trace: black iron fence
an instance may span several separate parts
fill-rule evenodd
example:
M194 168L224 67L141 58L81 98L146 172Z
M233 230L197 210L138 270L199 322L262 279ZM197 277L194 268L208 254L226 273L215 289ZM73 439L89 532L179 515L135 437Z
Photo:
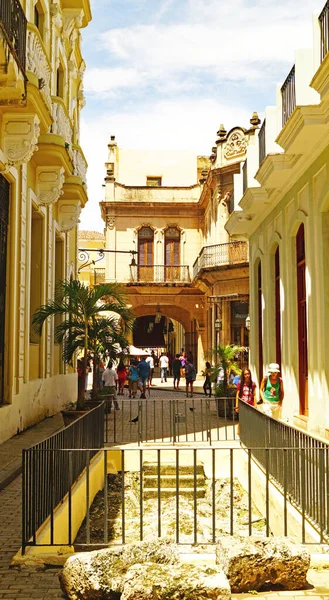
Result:
M131 278L131 282L142 283L164 283L168 282L173 283L190 283L189 265L138 265L130 267Z
M0 5L0 26L10 46L14 56L20 67L25 73L26 57L26 38L27 20L19 0L1 0Z
M208 444L236 439L237 416L234 410L235 398L183 398L175 400L148 398L144 400L128 399L118 400L119 409L111 412L105 411L105 429L104 440L106 444L118 444L135 443L139 445L146 442L159 443L183 443L204 442Z
M66 494L71 494L72 485L86 467L87 463L104 444L104 405L103 403L75 421L69 426L34 446L28 449L23 450L22 477L22 548L36 543L36 532L45 521L50 516L50 542L53 543L54 537L54 524L53 520L55 507L62 501ZM83 449L91 449L87 454ZM70 523L72 515L68 516Z
M320 32L320 51L321 63L329 50L329 0L327 0L319 16Z
M259 166L261 165L266 156L266 121L264 118L264 120L261 127L259 131L258 142L259 140Z
M227 243L208 246L204 246L201 251L193 266L193 277L195 278L201 269L225 266L248 262L248 246L247 242L237 241Z
M90 465L91 450L65 450L35 449L35 464L56 463L57 456L68 455L74 463L74 454L83 453L86 466L84 488L85 497L80 496L80 503L86 506L85 519L76 526L77 535L73 534L72 519L68 518L66 532L61 528L61 542L55 541L54 546L74 543L76 551L91 546L98 547L166 537L179 544L213 544L222 534L267 535L271 534L289 536L300 542L317 543L327 540L329 531L324 519L315 523L315 529L310 527L304 507L294 508L290 501L289 486L289 476L285 478L280 502L270 471L271 459L280 449L264 448L266 467L263 477L252 459L254 448L246 450L238 447L171 449L166 448L130 449L105 449L99 454L103 479L91 505L90 492L93 486ZM27 513L23 538L23 545L42 545L36 530L37 514L37 505L33 502ZM286 456L287 465L293 461L294 448L280 448L281 453ZM56 532L55 503L51 505L50 519L54 530L53 537L57 540ZM68 494L67 514L72 514L73 507L72 496ZM35 492L44 495L42 484L39 479ZM318 458L324 462L325 449L321 449ZM107 467L114 463L118 466L117 471ZM31 539L26 537L26 530L31 535ZM323 479L319 484L324 485Z
M282 126L284 126L288 120L296 106L296 99L295 76L295 65L294 65L288 75L286 79L281 88L282 102Z
M252 454L260 464L275 480L279 485L287 500L288 496L299 508L303 517L307 516L319 529L321 542L329 533L329 445L311 436L306 432L295 429L287 424L272 418L244 403L240 403L239 413L241 424L240 438L244 445L252 449Z

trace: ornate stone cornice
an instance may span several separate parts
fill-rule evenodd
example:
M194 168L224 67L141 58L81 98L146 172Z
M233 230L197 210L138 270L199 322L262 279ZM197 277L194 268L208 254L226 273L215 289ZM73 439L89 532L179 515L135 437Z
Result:
M38 200L40 204L47 205L56 202L63 193L62 189L65 177L63 167L55 166L49 167L37 167L36 172L36 191Z
M63 10L64 19L63 24L63 37L65 38L69 37L73 29L82 27L83 21L83 11L78 8L68 8Z
M29 161L34 153L37 149L37 143L40 133L40 121L36 114L24 114L6 113L3 115L1 132L2 146L8 165L17 167L21 164Z
M58 217L57 219L59 227L62 232L66 232L69 231L78 225L81 210L81 206L80 201L72 199L65 200L58 200Z

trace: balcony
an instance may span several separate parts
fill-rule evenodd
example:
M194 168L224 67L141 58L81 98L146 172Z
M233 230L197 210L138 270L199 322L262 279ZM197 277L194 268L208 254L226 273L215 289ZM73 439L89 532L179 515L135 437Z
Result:
M62 137L65 143L65 146L67 149L73 161L73 152L72 147L73 131L71 121L69 117L68 112L62 99L58 97L52 97L53 104L52 107L52 114L54 122L52 126L52 133ZM82 155L81 158L82 161Z
M0 29L7 41L14 57L21 70L25 73L26 51L26 31L27 21L19 0L7 0L0 3Z
M248 256L248 242L236 241L227 243L203 247L198 257L193 266L193 278L196 278L203 269L214 269L220 267L226 267L238 264L247 263L249 259Z
M0 78L0 105L14 105L25 106L26 102L26 76L25 72L26 60L26 37L27 23L25 15L18 0L0 1L0 63L1 67Z
M191 282L188 265L175 265L171 266L161 265L153 265L143 266L138 265L130 267L131 273L131 283L146 284L188 284Z
M320 49L321 53L320 57L322 62L329 50L329 0L327 1L319 17L320 33L320 45L321 43Z
M288 75L284 83L281 88L282 102L282 127L284 127L296 106L296 96L295 65L294 65Z

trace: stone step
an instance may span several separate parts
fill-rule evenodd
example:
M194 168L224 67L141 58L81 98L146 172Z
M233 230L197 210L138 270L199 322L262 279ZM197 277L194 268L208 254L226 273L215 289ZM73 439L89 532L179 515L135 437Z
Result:
M145 488L143 494L144 498L158 498L158 488ZM170 497L176 495L176 488L160 488L160 497ZM194 488L179 488L179 495L182 496L187 497L192 499L194 496ZM205 487L198 487L196 490L196 498L203 498L205 495Z
M176 488L176 475L172 474L164 475L160 473L160 488ZM193 475L189 474L183 474L179 473L179 490L183 488L190 487L192 488L194 485L194 479ZM149 487L156 488L158 484L158 477L155 475L144 475L143 480L144 489ZM205 481L204 474L197 474L196 479L198 487L204 486Z
M160 464L160 475L176 475L176 465L173 461L172 463L164 463ZM157 476L158 472L158 463L154 462L144 462L143 466L143 470L144 474L149 475ZM180 464L179 467L179 473L182 474L193 475L194 471L194 468L193 464L186 465ZM196 473L204 476L204 467L203 463L198 461L196 465Z

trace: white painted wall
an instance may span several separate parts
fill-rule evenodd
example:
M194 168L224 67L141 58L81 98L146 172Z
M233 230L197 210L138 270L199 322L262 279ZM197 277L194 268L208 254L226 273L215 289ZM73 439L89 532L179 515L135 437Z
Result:
M128 186L146 186L146 176L162 176L162 186L189 186L198 183L197 178L197 155L191 151L163 150L165 151L147 150L132 150L119 148L119 155L117 181Z

